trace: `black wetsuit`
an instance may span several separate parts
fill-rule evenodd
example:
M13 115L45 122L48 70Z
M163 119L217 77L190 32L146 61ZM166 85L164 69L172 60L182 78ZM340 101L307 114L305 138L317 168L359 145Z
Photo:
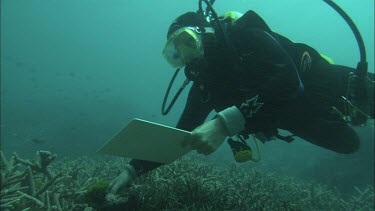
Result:
M185 66L185 72L199 68L199 74L195 79L187 100L185 108L176 127L184 130L191 131L202 124L212 110L218 112L231 106L239 108L245 101L258 95L258 102L264 103L255 115L246 119L246 134L262 133L266 138L278 137L277 129L287 130L299 137L316 145L341 153L350 153L355 151L359 148L360 142L358 136L354 130L336 114L332 112L332 106L342 111L346 110L341 97L346 95L349 72L354 72L353 68L331 64L310 46L300 43L294 43L279 34L272 32L263 20L254 11L249 11L226 29L230 44L234 48L228 49L225 45L205 49L205 62ZM158 163L138 160L132 160L131 162L139 175L162 165Z

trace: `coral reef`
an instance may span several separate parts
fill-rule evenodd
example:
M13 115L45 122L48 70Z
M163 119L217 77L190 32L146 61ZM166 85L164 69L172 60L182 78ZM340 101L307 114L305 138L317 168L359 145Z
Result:
M374 190L373 186L369 186L364 190L357 189L357 193L348 200L340 199L340 194L335 190L329 189L325 186L314 183L304 182L288 177L283 177L265 173L254 168L242 168L241 166L233 165L225 169L218 169L214 165L202 162L199 158L185 158L181 160L154 170L150 175L137 180L127 193L133 195L133 200L136 200L137 210L171 210L175 209L192 210L374 210Z
M51 167L51 164L57 156L47 151L38 151L33 162L20 158L15 152L9 162L0 150L1 160L1 187L0 198L1 196L0 206L1 210L83 210L88 206L75 202L86 192L87 188L92 183L91 174L86 181L79 181L75 180L74 168L62 165L59 167Z
M222 169L206 161L199 156L187 156L172 163L158 168L147 174L136 179L133 185L123 192L110 203L102 201L108 186L108 182L120 173L129 160L123 159L106 159L96 160L92 158L84 157L73 160L55 160L56 156L46 151L38 151L33 162L20 158L16 153L8 161L0 150L1 160L1 201L0 206L1 210L70 210L74 211L83 210L87 211L94 210L374 210L374 187L370 185L365 188L354 187L354 194L349 198L344 200L338 190L314 182L302 181L289 177L266 173L253 167L234 164Z

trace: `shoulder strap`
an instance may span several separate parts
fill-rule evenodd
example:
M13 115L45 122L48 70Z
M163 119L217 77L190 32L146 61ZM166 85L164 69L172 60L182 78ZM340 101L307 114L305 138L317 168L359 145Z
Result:
M254 11L250 10L247 12L237 20L235 21L235 25L236 27L245 28L251 27L252 28L259 28L267 32L271 32L271 30L264 20L256 13Z

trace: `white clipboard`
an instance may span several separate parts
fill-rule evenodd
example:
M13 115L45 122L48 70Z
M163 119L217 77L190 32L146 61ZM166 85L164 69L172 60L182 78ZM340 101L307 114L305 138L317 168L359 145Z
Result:
M170 163L192 150L188 147L182 147L182 142L190 136L190 132L144 120L135 118L123 129L119 132L97 151L97 153L124 157L157 162L162 163Z

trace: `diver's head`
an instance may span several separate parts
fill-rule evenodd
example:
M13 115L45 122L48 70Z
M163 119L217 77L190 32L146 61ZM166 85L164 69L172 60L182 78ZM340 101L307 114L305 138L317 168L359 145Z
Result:
M214 34L214 30L202 15L198 13L192 12L188 12L175 19L168 29L167 36L167 42L165 46L163 51L163 55L167 61L172 67L177 68L181 68L193 60L203 58L204 54L204 42L206 35L210 34L212 35Z
M167 39L169 39L171 35L179 29L183 28L184 27L198 27L202 29L205 27L209 27L210 25L202 15L198 13L194 12L188 12L176 18L172 23L168 29L167 35Z
M212 58L219 58L218 51L230 51L229 43L221 26L219 30L217 22L222 21L227 24L232 24L243 15L241 13L234 11L228 11L226 14L213 23L207 21L207 18L200 13L192 12L188 12L176 18L170 26L167 33L167 39L168 39L163 51L163 55L170 65L175 68L182 68L193 61ZM220 31L223 33L215 33Z

